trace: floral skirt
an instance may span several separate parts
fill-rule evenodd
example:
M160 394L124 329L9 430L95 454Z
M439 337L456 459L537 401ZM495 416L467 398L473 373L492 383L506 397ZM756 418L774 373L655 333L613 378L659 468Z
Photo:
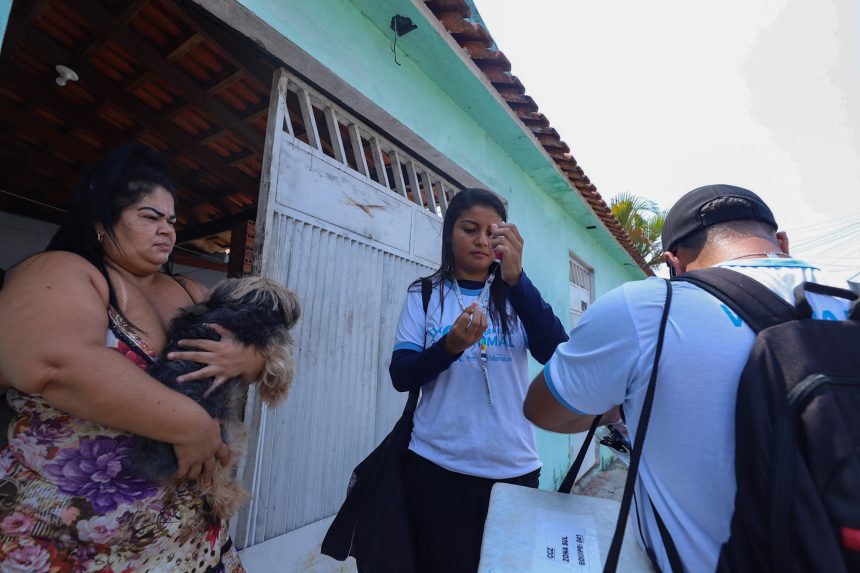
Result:
M135 438L131 435L78 419L53 409L36 396L25 395L10 389L8 399L20 417L11 425L9 445L0 452L0 572L43 573L90 572L119 573L144 571L148 572L241 573L243 569L224 522L213 523L207 516L203 502L191 483L177 490L161 488L131 473L129 451Z

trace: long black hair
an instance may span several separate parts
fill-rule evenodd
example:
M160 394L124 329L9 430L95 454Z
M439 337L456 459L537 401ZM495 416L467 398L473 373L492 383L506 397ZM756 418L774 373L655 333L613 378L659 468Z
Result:
M478 188L471 188L460 191L450 201L444 217L443 224L440 268L430 277L434 287L438 285L440 292L440 313L444 304L444 280L456 281L454 274L455 262L453 248L453 232L455 224L462 212L476 206L483 206L491 208L498 214L502 221L507 221L507 214L505 206L497 195L487 190ZM496 268L496 278L491 286L488 313L492 317L494 324L501 324L503 336L509 338L512 319L507 313L507 288L501 279L500 269ZM420 286L420 280L415 283Z
M105 160L89 168L77 184L66 218L47 246L46 251L68 251L83 257L97 268L108 282L110 305L118 310L115 292L107 271L102 244L95 228L100 224L107 239L116 240L116 226L122 211L159 187L164 189L176 199L175 184L164 161L151 149L139 143L128 143L114 149Z

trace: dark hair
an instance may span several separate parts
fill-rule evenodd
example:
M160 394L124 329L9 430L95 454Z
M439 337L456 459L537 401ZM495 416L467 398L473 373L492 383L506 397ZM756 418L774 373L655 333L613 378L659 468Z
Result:
M116 238L115 228L122 211L159 187L164 188L176 199L175 185L165 162L150 148L138 143L128 143L116 148L101 162L88 169L78 182L66 218L47 246L46 251L67 251L79 255L95 266L107 280L110 306L117 307L116 296L105 265L103 248L96 231L96 225L100 223L106 236L112 240Z
M736 240L752 236L767 239L777 245L774 227L765 222L751 219L737 219L714 224L704 228L678 242L673 250L681 248L689 251L697 256L709 245L721 242ZM752 209L752 204L746 198L727 196L718 198L703 206L700 212L705 217L711 212L734 208L741 208Z
M455 224L462 212L476 206L485 206L491 208L497 212L502 221L507 221L507 214L506 209L500 198L489 190L475 188L461 190L451 199L445 214L443 222L440 268L430 277L434 286L438 285L440 290L440 313L444 305L443 280L455 281L453 243L452 237ZM500 277L499 270L490 290L490 301L488 311L496 324L501 323L503 336L507 338L510 334L510 318L507 313L507 289ZM413 284L420 286L420 280Z

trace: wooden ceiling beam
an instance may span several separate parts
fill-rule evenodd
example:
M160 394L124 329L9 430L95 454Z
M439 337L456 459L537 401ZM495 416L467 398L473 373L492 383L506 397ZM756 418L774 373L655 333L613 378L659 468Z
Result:
M223 158L182 130L158 112L152 109L131 94L127 93L105 77L86 60L76 56L40 31L27 24L12 14L8 22L7 33L8 41L26 43L48 60L65 61L79 73L81 80L92 90L134 118L138 122L168 139L177 147L189 154L206 169L236 191L242 191L253 197L257 195L259 182L228 166Z
M131 0L128 4L120 13L117 19L124 24L128 24L139 12L144 7L148 4L150 0Z
M189 2L184 20L187 25L213 43L223 49L226 59L236 67L244 71L248 76L256 79L268 93L274 73L280 66L276 59L268 53L247 44L252 42L244 38L236 38L237 32L229 29L203 9ZM188 12L193 13L195 17L191 17Z
M0 211L28 218L44 221L55 224L60 224L64 217L64 213L24 200L0 192Z
M182 42L169 52L166 58L168 61L172 62L184 55L198 45L205 39L200 33L195 33Z
M47 5L50 0L35 0L29 10L27 10L25 17L27 21L31 23L35 21Z
M189 252L178 252L174 251L171 256L171 261L176 264L207 270L211 270L216 272L227 273L227 263L223 262L219 263L207 258L205 254L192 254Z
M74 188L76 178L70 180L69 187L63 187L62 182L31 169L26 171L20 170L15 162L0 158L0 167L4 174L4 179L0 183L0 188L24 198L16 198L14 202L38 205L40 210L54 210L60 218L64 213L71 196L69 190ZM0 193L0 198L9 196L4 193Z
M245 77L247 73L242 70L238 70L219 81L211 87L206 90L209 94L213 96L236 83Z
M0 161L4 161L2 174L0 174L0 184L9 183L25 180L28 173L38 173L47 180L51 181L50 189L46 189L46 194L57 188L57 193L52 197L61 198L64 191L72 189L84 171L86 167L83 163L76 167L59 160L48 162L44 161L46 156L41 150L24 151L24 158L12 161L0 159ZM17 133L18 129L11 133Z
M21 73L16 73L7 66L2 76L27 92L41 94L39 103L46 104L50 108L62 113L63 117L72 120L74 125L68 132L73 133L79 129L90 131L105 142L106 149L110 149L140 133L142 129L126 132L120 130L104 120L90 109L62 96L49 86L38 86L36 82ZM196 174L188 172L179 172L173 168L174 180L194 194L212 203L223 213L231 213L230 203L226 200L227 192L213 192L207 189L202 189ZM50 167L57 179L75 182L80 175L78 171L55 162ZM30 165L44 165L44 153L30 153L26 160L16 163L15 170L19 172L27 170ZM59 142L67 142L62 136L52 137L49 144L53 147ZM9 114L12 110L7 107L0 109L0 114ZM63 145L64 151L69 146Z
M141 86L155 77L155 73L151 70L144 70L141 74L122 85L122 90L128 93L132 93L138 89Z
M19 131L35 137L53 147L62 148L63 152L86 165L90 165L99 159L99 153L86 145L68 146L68 130L64 130L36 114L29 112L27 108L23 109L4 100L0 100L0 115L7 122L16 127Z
M262 153L264 140L255 130L238 118L231 109L209 94L172 63L167 60L153 47L94 0L80 0L77 4L79 13L90 21L103 37L106 37L134 55L161 77L209 112L217 123L229 129L254 151Z
M74 131L79 127L91 132L107 141L108 145L112 146L130 137L140 129L129 131L124 131L102 118L98 112L103 104L99 104L95 108L91 108L65 95L62 88L58 86L52 81L46 80L43 85L31 75L26 74L21 70L9 65L2 67L3 79L18 90L28 94L37 94L37 103L43 104L66 119L70 119L77 126L70 131Z
M180 230L177 234L177 244L185 243L196 240L205 238L232 229L233 225L238 222L248 220L256 220L257 214L257 207L253 207L233 214L206 222L199 225Z

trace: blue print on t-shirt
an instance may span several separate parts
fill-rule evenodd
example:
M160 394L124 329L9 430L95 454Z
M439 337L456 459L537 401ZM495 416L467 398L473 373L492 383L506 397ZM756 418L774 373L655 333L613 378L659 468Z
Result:
M730 310L726 305L722 304L720 306L727 315L735 327L741 327L743 323L742 319L737 315Z
M501 327L493 327L487 329L481 341L489 347L508 347L513 348L515 345L511 337L504 337ZM443 327L428 327L427 332L430 338L431 344L435 343L439 339L451 330L452 325L448 325Z
M813 319L828 320L836 321L839 320L832 311L828 310L822 310L820 317L813 310L812 317ZM848 315L848 313L846 310L846 319Z

